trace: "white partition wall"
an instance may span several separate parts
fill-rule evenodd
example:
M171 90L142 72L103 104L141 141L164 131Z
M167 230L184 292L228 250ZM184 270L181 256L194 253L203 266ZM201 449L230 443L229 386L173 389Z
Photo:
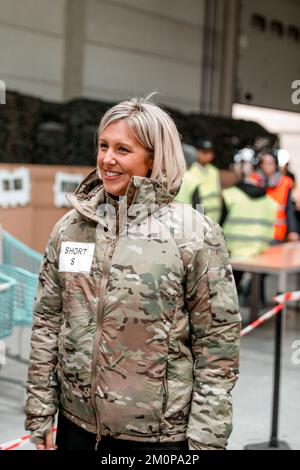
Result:
M198 110L200 103L204 0L167 0L161 1L137 0L87 0L86 19L86 38L84 58L84 94L88 96L107 96L108 99L117 100L125 97L157 90L161 93L160 101L171 106L189 110Z
M14 90L48 99L60 100L83 96L106 100L119 100L125 97L157 90L161 93L160 102L185 110L199 110L200 103L203 36L204 0L93 0L0 0L0 61L1 65L0 80L4 81L7 89Z
M20 91L32 95L50 99L63 99L62 92L64 57L65 13L65 0L0 0L0 65L0 79L4 81L7 89Z

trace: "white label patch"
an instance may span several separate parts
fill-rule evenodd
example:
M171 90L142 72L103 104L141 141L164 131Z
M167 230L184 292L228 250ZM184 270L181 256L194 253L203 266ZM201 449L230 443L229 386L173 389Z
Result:
M95 244L93 243L67 242L62 242L59 260L59 272L90 272L94 252Z

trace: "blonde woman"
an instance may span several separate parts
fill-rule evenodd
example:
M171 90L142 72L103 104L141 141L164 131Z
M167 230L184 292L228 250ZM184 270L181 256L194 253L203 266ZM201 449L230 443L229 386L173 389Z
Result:
M231 391L236 381L238 370L240 319L235 285L222 232L219 226L192 208L172 201L179 190L185 166L180 139L174 123L169 115L148 99L134 99L120 103L109 110L101 120L98 135L97 169L84 180L70 200L74 207L54 227L45 251L35 305L28 379L28 397L26 405L26 429L31 431L31 439L39 450L56 448L60 450L93 449L114 451L131 450L185 450L224 449L231 431L232 416ZM57 410L58 414L58 429L55 445L52 430Z

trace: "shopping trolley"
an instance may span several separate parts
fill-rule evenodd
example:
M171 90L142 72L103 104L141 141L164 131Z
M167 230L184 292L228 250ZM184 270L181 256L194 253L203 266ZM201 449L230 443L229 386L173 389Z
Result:
M14 324L13 319L16 288L17 282L13 279L3 274L0 274L0 339L7 337L11 335Z
M1 231L2 247L2 258L1 263L21 268L34 274L38 274L39 270L43 256L38 252L28 247L23 243L13 236L4 230Z
M0 371L2 366L6 363L6 356L9 357L9 355L6 350L6 346L3 339L11 336L13 330L14 324L14 315L16 299L17 281L2 273L0 273ZM1 375L0 377L0 381L9 383L15 385L19 385L24 388L26 384L22 381L9 377L5 377Z
M33 318L33 304L38 281L38 275L30 272L22 268L5 264L0 264L0 273L9 277L16 281L14 306L13 311L13 319L14 325L21 326L31 326Z

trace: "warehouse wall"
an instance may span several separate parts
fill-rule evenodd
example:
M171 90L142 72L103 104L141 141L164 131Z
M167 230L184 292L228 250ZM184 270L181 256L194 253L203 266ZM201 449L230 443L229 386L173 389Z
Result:
M129 95L157 90L162 94L162 102L183 109L198 110L200 104L203 21L204 0L167 0L163 1L153 0L87 0L86 21L86 38L84 58L84 96L101 96L113 100Z
M293 91L291 87L294 80L300 79L300 0L241 0L239 51L238 68L237 75L238 81L236 93L236 102L241 103L296 112L300 112L300 104L294 104L291 98ZM262 20L261 31L258 23L254 21L254 15ZM291 28L295 30L296 37L291 37ZM276 24L282 29L282 33L275 28Z
M0 79L5 81L7 89L14 89L26 93L51 99L62 99L63 81L65 14L65 0L0 0Z
M185 109L199 110L201 82L201 43L203 31L202 21L204 0L168 0L162 1L152 0L21 0L0 0L0 42L5 46L0 49L1 79L5 81L7 88L46 98L62 100L77 95L113 100L117 100L129 95L157 90L162 94L162 102ZM74 48L74 38L77 43Z
M44 98L61 100L76 96L94 97L109 100L116 100L139 93L146 93L156 89L162 94L161 101L184 110L199 110L201 89L201 72L203 41L203 24L205 0L166 0L162 2L157 0L21 0L0 0L0 40L3 46L0 51L1 75L0 79L5 81L7 89L12 89Z
M159 102L186 111L201 111L207 113L230 115L232 102L233 62L235 55L234 38L236 34L236 24L235 13L238 0L21 0L0 0L0 39L1 43L0 58L1 67L0 80L6 81L6 88L48 99L63 100L81 96L110 101L116 101L125 97L157 90L160 94Z

